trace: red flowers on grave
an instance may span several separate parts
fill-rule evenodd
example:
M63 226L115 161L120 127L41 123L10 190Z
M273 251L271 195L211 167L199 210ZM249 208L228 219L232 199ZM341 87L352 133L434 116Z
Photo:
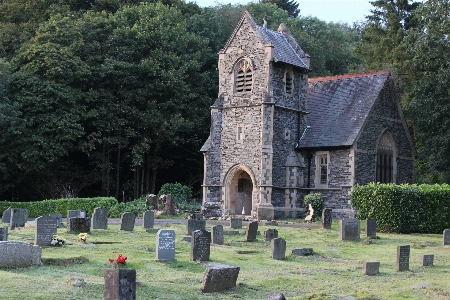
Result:
M121 266L125 266L126 264L127 257L122 255L123 254L119 254L117 258L116 259L110 258L109 257L109 261L114 268L121 267Z

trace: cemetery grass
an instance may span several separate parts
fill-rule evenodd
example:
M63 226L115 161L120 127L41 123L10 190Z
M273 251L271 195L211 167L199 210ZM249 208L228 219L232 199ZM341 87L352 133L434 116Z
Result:
M0 270L0 299L103 299L105 270L111 267L107 258L116 258L119 253L128 257L126 268L136 269L138 282L136 290L137 299L264 299L273 291L281 292L289 299L344 299L347 295L360 299L450 299L450 246L442 246L442 235L403 235L378 233L379 239L372 239L370 244L365 242L363 230L360 241L339 241L338 223L334 220L332 230L322 229L319 224L307 224L294 227L259 225L260 234L255 242L244 242L245 229L240 229L240 235L225 235L225 245L211 245L210 261L241 267L236 287L220 293L203 294L200 289L204 272L207 266L190 260L190 243L181 240L186 231L186 225L166 224L166 228L176 230L176 262L155 262L156 233L148 233L138 226L131 232L117 230L119 226L109 225L107 230L94 230L90 233L86 244L82 243L76 234L67 234L65 228L58 228L58 235L67 238L67 247L43 247L42 252L43 259L53 259L52 264L24 268ZM277 228L279 237L285 239L287 246L286 257L283 261L270 258L271 244L263 239L264 229ZM400 272L395 271L397 245L411 245L410 271ZM9 231L9 240L18 240L33 243L34 235L33 227ZM373 276L362 275L363 261L380 261L380 274ZM295 248L313 248L315 255L302 257L290 255L290 250ZM421 262L423 254L434 254L434 266L422 267ZM77 279L80 286L73 285ZM231 230L226 225L223 230ZM81 262L88 257L88 262Z

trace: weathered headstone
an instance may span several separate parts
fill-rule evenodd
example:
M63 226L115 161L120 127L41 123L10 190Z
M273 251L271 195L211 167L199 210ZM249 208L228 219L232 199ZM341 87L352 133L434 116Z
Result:
M90 232L91 224L91 218L72 217L74 218L71 218L67 219L67 232L70 233L86 233Z
M370 276L375 275L379 273L380 262L376 261L372 261L368 262L364 262L363 264L363 268L362 272L364 275L368 275Z
M212 243L222 245L224 242L224 235L223 226L221 225L217 225L212 227Z
M145 229L149 229L154 227L154 213L152 210L148 210L143 213L143 220L142 227Z
M76 210L68 210L67 213L67 219L72 218L86 218L86 210L80 209Z
M49 216L55 218L57 223L57 227L61 227L63 226L62 219L62 214L58 213L52 213L50 214L49 215Z
M303 256L305 256L314 255L313 248L295 248L297 249L292 249L291 252L292 255Z
M11 207L8 207L4 212L3 210L2 217L2 223L10 223L11 215Z
M238 229L242 228L242 218L231 218L230 221L230 227L234 229Z
M156 260L161 261L175 261L175 231L170 229L161 229L157 232L156 239Z
M201 289L203 293L218 292L222 291L227 290L236 286L236 282L240 271L240 267L236 266L221 265L217 264L218 265L208 267L205 271L202 283Z
M57 233L57 220L54 218L50 216L42 216L35 219L35 234L34 245L45 246L51 246L52 236Z
M209 261L210 259L210 249L211 237L211 233L205 230L197 230L192 233L191 246L191 252L190 259L193 261Z
M13 208L12 210L11 208L11 217L10 226L11 230L16 228L19 227L24 227L26 222L28 221L28 209Z
M366 237L376 237L376 220L374 219L366 219L365 222L365 231Z
M443 232L443 245L450 245L450 229L445 229Z
M186 226L187 234L190 235L195 231L198 230L205 230L206 228L206 222L205 220L189 219L188 218Z
M135 220L136 217L134 213L130 212L125 212L121 215L120 224L120 230L128 231L132 231L134 230Z
M433 266L434 262L434 255L430 254L428 255L423 255L422 262L422 266Z
M397 249L397 263L396 268L397 266L397 271L408 271L409 269L410 246L411 245L406 245L404 246L398 246Z
M249 223L246 232L246 236L245 238L247 242L251 242L256 240L256 236L258 231L258 222L254 221L254 222Z
M271 292L268 297L267 300L286 300L285 296L284 295L284 294L277 292Z
M108 218L107 215L107 209L105 208L104 208L99 207L95 208L92 215L91 228L92 229L107 229Z
M106 270L105 273L104 300L136 300L136 269L114 269L112 270Z
M340 220L340 229L339 236L340 240L360 240L360 221L357 219L350 218L346 219Z
M326 208L322 210L322 227L325 229L331 229L332 223L332 209L330 208Z
M8 227L0 227L0 241L7 241L8 239Z
M273 259L281 260L285 258L286 246L286 242L284 239L280 238L275 238L271 240L271 249L272 255L271 255Z
M25 267L33 265L37 265L41 264L41 247L24 242L18 241L2 241L0 244L0 268L14 268Z
M264 232L264 240L266 241L270 241L275 238L278 238L278 230L274 229L266 229Z

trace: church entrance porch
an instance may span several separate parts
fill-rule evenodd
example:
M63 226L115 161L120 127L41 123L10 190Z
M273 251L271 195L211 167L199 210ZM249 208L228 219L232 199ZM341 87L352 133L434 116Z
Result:
M238 165L230 169L226 177L224 184L225 189L224 210L229 215L252 215L253 205L253 196L255 189L254 181L251 176L251 172L244 166Z

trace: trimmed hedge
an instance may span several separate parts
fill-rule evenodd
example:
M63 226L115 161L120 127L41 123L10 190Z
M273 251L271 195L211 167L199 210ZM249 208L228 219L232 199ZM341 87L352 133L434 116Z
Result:
M377 229L382 232L409 233L442 233L443 229L450 228L450 186L446 184L440 185L410 185L404 184L400 185L371 183L363 186L355 186L352 191L351 202L353 208L357 210L357 218L362 220L368 218L377 220Z
M95 207L103 207L109 209L119 204L116 199L112 197L97 197L95 198L72 198L68 199L46 200L31 202L14 202L4 201L0 202L0 211L5 211L8 207L17 208L24 208L28 209L28 215L32 218L50 214L51 213L61 213L64 218L67 214L67 210L83 209L87 211L87 215L91 215Z
M316 219L321 218L321 214L323 209L323 197L321 193L310 193L312 194L307 194L304 198L304 205L307 210L305 215L308 215L309 204L311 204L311 205L314 210L314 219Z

